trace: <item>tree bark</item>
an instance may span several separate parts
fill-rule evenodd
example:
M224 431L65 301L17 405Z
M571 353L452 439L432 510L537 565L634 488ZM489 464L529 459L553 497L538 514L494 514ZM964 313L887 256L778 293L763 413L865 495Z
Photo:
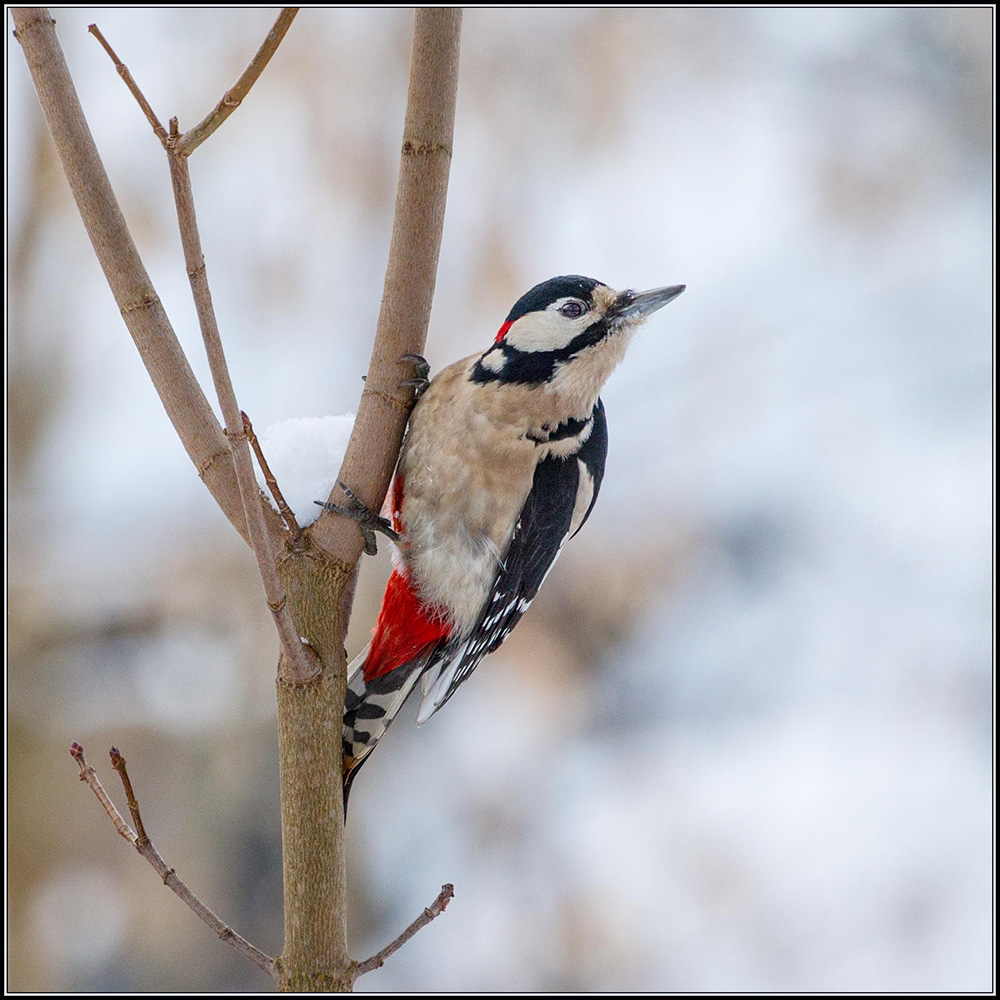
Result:
M362 549L362 534L355 523L326 511L305 533L305 548L299 552L288 551L280 566L295 620L325 668L318 681L294 686L279 679L278 710L281 771L285 897L285 947L279 963L280 990L349 990L354 982L346 946L346 875L344 866L341 722L346 684L346 654L343 646L353 597L354 570ZM399 384L404 378L397 360L404 354L423 352L433 296L446 199L457 89L461 9L417 9L415 18L409 89L393 230L381 308L367 380L340 476L370 507L379 508L386 494L406 426L413 393Z
M327 511L292 544L278 514L258 495L247 502L260 502L297 635L306 640L322 669L314 676L301 680L278 663L277 705L281 793L285 944L273 968L279 990L309 992L351 991L358 969L347 952L341 733L346 675L344 640L351 608L356 567L363 539L356 523ZM412 402L412 391L399 385L410 373L397 364L402 355L423 352L433 296L446 201L457 87L461 8L417 9L415 16L410 82L393 229L381 308L367 380L340 476L370 507L379 508L387 492ZM249 540L246 515L228 443L182 351L131 239L88 127L47 9L14 7L12 14L44 113L90 238L126 323L176 431L220 507L245 540Z

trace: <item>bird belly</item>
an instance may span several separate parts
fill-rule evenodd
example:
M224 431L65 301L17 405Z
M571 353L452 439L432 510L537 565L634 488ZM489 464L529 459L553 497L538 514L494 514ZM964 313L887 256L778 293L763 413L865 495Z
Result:
M415 522L415 529L409 530L411 548L409 562L413 581L422 601L441 609L455 635L464 635L472 630L489 595L498 569L498 554L491 549L482 535L477 536L465 523L449 524L431 521L424 523Z
M415 410L398 471L403 478L402 522L405 536L401 554L422 601L439 607L452 626L454 636L470 633L489 597L508 541L529 489L537 459L535 445L512 428L499 427L489 416L470 408L459 416L452 411L445 420L436 412L435 379ZM451 374L447 368L438 379Z

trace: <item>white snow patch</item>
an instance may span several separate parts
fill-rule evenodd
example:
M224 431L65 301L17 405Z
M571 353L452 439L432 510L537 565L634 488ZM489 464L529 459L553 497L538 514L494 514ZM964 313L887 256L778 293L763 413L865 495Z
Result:
M263 453L285 499L293 511L300 526L305 526L314 522L322 510L313 501L327 499L336 481L352 431L355 415L351 413L338 416L293 418L270 425L260 436ZM261 473L257 468L258 483L274 505Z

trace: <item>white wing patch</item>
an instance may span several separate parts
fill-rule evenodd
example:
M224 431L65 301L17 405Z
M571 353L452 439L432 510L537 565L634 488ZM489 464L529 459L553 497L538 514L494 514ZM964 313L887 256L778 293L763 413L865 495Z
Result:
M591 507L594 496L595 488L594 478L585 462L578 459L579 479L578 489L570 526L569 536L574 535L581 526Z
M426 671L421 682L423 697L418 711L417 722L418 726L426 722L444 703L460 668L466 657L470 642L466 642L458 648L452 658L441 663L436 672L432 677L433 669Z

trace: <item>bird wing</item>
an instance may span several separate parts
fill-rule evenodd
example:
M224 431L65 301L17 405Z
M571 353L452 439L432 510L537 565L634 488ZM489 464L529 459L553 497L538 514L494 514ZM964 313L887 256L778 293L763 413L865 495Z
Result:
M530 605L559 554L565 540L580 529L594 507L603 475L607 450L607 426L602 402L598 400L593 413L593 428L579 450L564 456L551 454L538 463L531 488L517 520L508 548L504 553L489 596L471 633L446 644L428 667L422 682L424 693L417 720L420 725L444 705L485 656L501 645Z

